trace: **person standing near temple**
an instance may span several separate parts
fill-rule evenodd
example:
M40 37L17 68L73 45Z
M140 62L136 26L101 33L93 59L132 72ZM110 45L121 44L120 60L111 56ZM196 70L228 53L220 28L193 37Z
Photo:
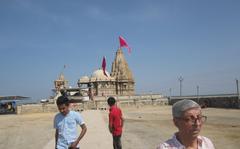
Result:
M85 134L87 130L87 128L80 113L73 111L70 110L69 103L69 99L65 96L60 96L57 100L57 104L59 111L59 113L55 116L54 121L54 128L56 129L55 136L55 148L58 149L79 149L79 143ZM77 127L79 126L81 127L81 131L79 135L78 136L78 132Z
M117 107L115 98L113 97L109 97L107 101L108 105L110 106L109 113L109 130L113 137L113 148L116 149L122 149L121 138L123 126L124 121L123 118L121 109L118 107Z

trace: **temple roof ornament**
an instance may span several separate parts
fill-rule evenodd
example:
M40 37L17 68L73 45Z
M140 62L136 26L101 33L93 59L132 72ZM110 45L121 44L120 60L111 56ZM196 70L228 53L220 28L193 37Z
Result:
M134 82L133 76L131 71L128 66L127 61L125 60L123 52L121 48L119 48L116 53L115 59L113 63L112 62L112 67L111 76L117 79L118 80L128 80L130 82Z
M62 72L59 77L59 80L64 81L65 81L65 78Z

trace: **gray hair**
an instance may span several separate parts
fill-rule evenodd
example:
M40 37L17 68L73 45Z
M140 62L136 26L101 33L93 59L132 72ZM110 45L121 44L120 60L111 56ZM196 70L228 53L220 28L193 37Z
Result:
M183 99L185 100L181 100L173 104L172 109L172 113L173 117L181 117L184 111L185 112L187 110L191 109L192 108L201 108L199 104L191 100Z

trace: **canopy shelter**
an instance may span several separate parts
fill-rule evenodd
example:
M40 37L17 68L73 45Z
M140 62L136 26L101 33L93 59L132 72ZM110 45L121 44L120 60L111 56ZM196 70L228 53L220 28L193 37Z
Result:
M9 101L14 100L22 100L30 98L31 97L19 96L0 96L0 101L5 100L11 100Z
M17 112L17 108L18 102L24 102L25 99L30 99L30 97L20 96L0 96L0 114L15 114Z

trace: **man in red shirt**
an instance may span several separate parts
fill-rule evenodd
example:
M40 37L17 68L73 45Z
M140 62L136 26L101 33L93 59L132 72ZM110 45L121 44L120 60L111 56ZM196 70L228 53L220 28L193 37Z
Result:
M123 125L123 119L121 109L119 108L115 105L116 101L114 97L109 97L107 101L109 106L110 106L109 113L109 130L113 137L113 145L114 149L122 149L121 140L122 131Z

